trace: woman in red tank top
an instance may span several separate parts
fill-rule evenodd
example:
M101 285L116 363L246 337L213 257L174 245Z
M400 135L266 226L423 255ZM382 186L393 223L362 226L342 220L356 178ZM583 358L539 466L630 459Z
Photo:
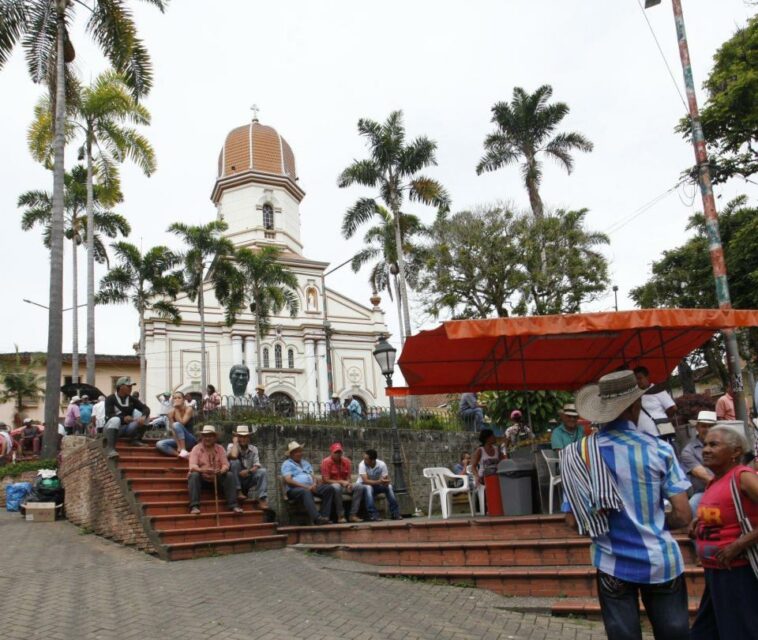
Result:
M717 425L708 431L703 450L703 462L715 475L706 489L691 527L696 541L698 555L704 569L706 586L691 633L691 640L730 640L758 638L758 580L745 554L746 550L758 544L758 476L753 469L740 463L748 448L745 437L732 428ZM742 507L753 528L751 533L743 535L731 491L732 478L736 480Z

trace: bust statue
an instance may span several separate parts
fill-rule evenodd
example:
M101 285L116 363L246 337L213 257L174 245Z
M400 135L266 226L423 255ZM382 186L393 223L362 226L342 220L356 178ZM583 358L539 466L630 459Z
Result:
M234 396L240 397L245 395L250 378L250 370L246 365L240 364L235 364L230 369L229 376Z

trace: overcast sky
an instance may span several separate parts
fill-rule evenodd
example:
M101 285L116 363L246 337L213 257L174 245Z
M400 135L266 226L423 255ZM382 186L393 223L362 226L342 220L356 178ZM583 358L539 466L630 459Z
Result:
M339 229L344 211L365 189L337 189L336 176L353 159L366 155L355 125L360 116L383 120L392 109L403 109L409 136L426 134L439 144L438 166L429 172L448 188L455 211L504 198L526 208L529 204L516 166L478 177L474 170L490 125L490 108L496 101L509 99L515 85L532 91L544 83L554 86L554 98L568 103L571 109L562 129L580 131L596 144L593 154L578 154L572 176L549 164L545 169L541 195L549 207L590 208L589 226L612 234L608 255L621 309L633 306L626 293L646 279L651 261L683 239L687 218L701 206L692 187L673 192L646 210L640 208L665 193L693 161L692 148L672 131L684 108L635 0L506 0L459 2L444 0L361 2L341 0L262 2L250 0L174 0L164 16L148 5L135 3L140 32L152 55L156 85L146 101L154 122L146 132L156 149L159 169L149 180L128 164L123 173L124 204L117 209L132 223L131 241L145 248L174 241L164 232L171 222L204 223L216 216L210 198L218 154L228 130L250 121L250 104L259 104L261 122L273 126L292 144L305 197L301 207L305 256L338 264L358 250L361 240L343 241ZM52 176L31 161L24 135L41 88L32 84L19 50L0 74L2 105L0 171L0 273L4 275L0 351L46 349L46 311L23 303L24 297L46 304L48 288L48 258L38 231L21 232L16 199L25 189L52 189ZM714 52L752 12L741 0L688 0L684 3L696 82L701 85L710 68ZM136 314L127 307L97 308L97 352L129 354L138 334ZM681 78L670 0L647 12L680 88ZM355 275L346 267L329 277L328 285L368 305L367 272ZM74 33L78 70L87 81L105 67L104 60L81 33ZM737 181L717 190L719 208L737 194L747 193L755 203L756 188ZM65 313L64 350L71 347L70 312ZM70 252L65 257L66 302L70 301ZM610 292L592 310L612 309L614 296ZM80 314L80 350L85 351L85 310ZM385 296L388 323L394 332L397 317ZM407 207L430 222L434 211ZM428 321L418 311L414 314L417 325Z

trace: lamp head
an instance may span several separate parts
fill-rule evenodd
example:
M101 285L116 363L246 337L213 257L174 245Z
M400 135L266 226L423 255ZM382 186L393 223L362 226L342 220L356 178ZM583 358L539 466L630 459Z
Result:
M394 369L395 360L397 351L386 339L386 337L382 337L377 344L373 353L375 359L379 366L382 373L385 377L392 376Z

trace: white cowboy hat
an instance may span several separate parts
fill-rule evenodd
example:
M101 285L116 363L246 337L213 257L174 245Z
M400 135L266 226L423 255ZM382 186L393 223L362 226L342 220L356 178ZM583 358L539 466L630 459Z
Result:
M645 390L639 388L634 373L628 370L609 373L601 377L598 383L587 385L577 392L575 400L576 408L583 417L593 422L600 423L606 423L613 420L645 393Z
M80 402L81 400L80 396L76 395L75 395L70 399L70 403L72 404Z
M301 444L295 441L293 441L288 444L287 449L287 454L289 454L293 451L297 449L302 449L304 445Z
M247 436L251 435L250 428L246 425L238 425L233 433L233 435L242 436Z
M575 404L571 403L563 405L562 413L567 416L572 417L570 416L579 417L579 413L577 412Z
M201 435L213 434L211 435L217 435L216 427L212 425L206 425L202 427Z
M716 412L712 411L699 411L696 423L715 425L718 420Z
M261 390L265 391L265 386L263 385L256 385L255 389L257 390Z

